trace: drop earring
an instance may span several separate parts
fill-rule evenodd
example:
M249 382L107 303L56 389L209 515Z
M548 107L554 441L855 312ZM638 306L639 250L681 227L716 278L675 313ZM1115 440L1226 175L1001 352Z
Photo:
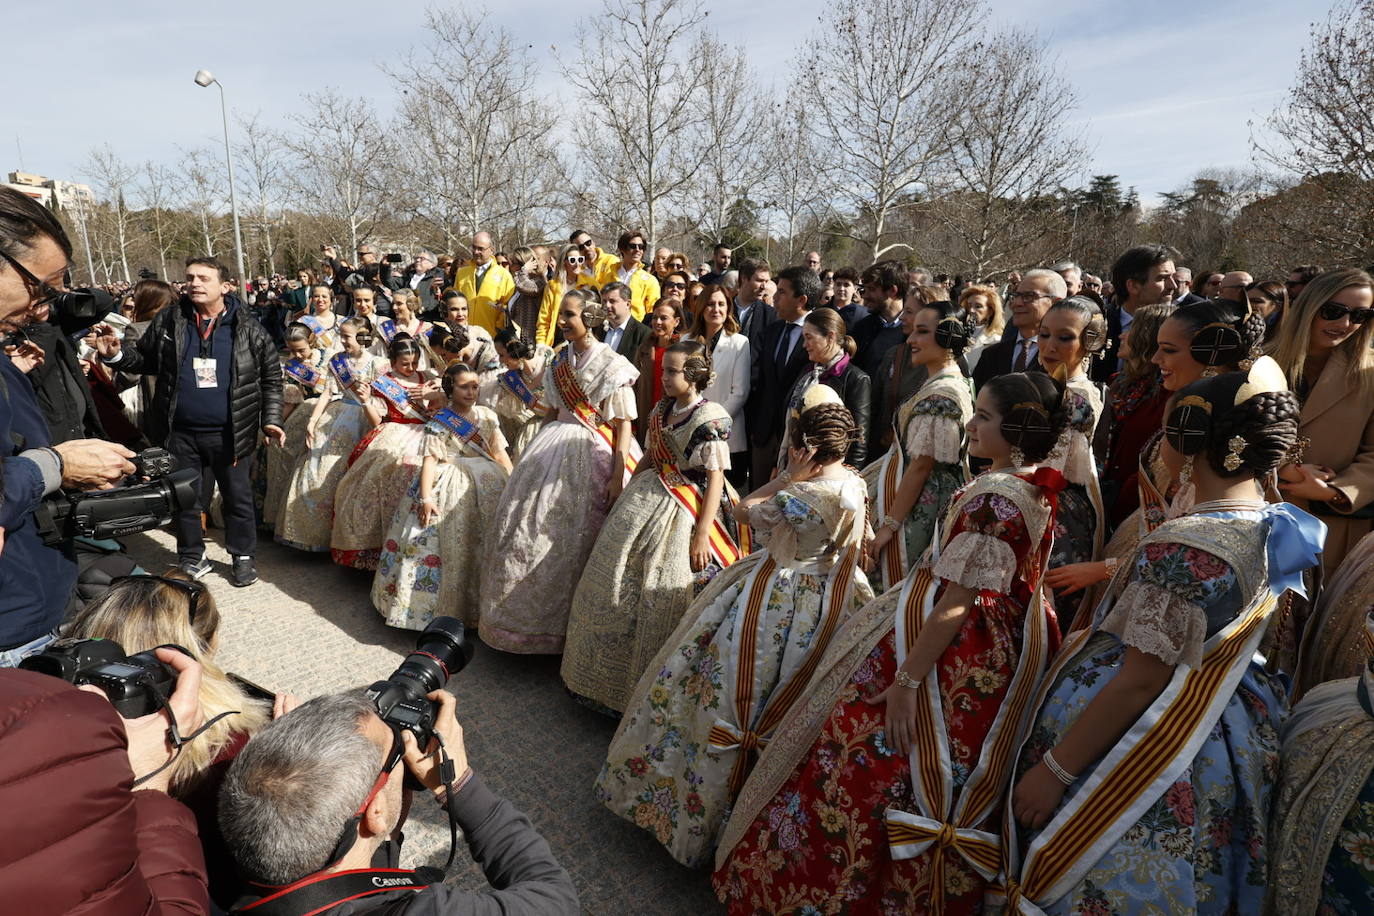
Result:
M1026 462L1024 454L1019 447L1013 446L1010 451L1010 459L1012 467L1022 467L1026 466Z
M1191 509L1195 500L1195 487L1192 480L1194 457L1190 455L1185 457L1179 476L1177 489L1171 501L1167 517L1174 518L1181 516Z

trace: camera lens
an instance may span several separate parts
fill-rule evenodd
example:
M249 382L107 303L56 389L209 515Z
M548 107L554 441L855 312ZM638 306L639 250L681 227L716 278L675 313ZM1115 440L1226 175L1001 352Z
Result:
M418 699L444 686L448 678L462 670L472 657L473 647L466 637L464 624L455 618L446 616L435 618L421 634L414 650L402 663L388 680L403 687L412 699Z

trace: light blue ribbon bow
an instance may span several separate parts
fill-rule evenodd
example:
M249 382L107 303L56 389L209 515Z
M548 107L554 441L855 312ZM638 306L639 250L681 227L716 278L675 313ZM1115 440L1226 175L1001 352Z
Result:
M1319 562L1328 528L1321 520L1290 503L1280 502L1267 505L1262 512L1271 525L1267 544L1270 587L1275 596L1281 596L1285 589L1290 589L1303 597L1308 597L1302 573Z

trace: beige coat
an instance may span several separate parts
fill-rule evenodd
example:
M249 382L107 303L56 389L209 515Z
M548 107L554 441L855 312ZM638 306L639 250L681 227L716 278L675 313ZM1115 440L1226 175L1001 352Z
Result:
M1361 398L1358 389L1358 376L1352 371L1347 354L1340 351L1333 354L1308 396L1300 414L1300 435L1311 439L1303 462L1332 468L1337 475L1329 482L1349 499L1353 512L1374 503L1374 400ZM1323 572L1329 577L1354 545L1371 530L1371 520L1342 517L1333 509L1318 516L1329 526L1323 558ZM1293 500L1297 504L1307 509L1306 500Z

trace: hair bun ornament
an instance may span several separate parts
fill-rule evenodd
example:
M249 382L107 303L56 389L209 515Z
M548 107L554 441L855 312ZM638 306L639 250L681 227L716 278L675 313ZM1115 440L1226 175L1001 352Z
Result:
M1029 436L1048 436L1052 431L1049 410L1042 404L1030 401L1016 403L1002 420L1001 425L1002 436L1009 443L1018 448L1022 447Z
M934 332L934 340L936 345L946 350L962 350L968 346L970 335L968 326L963 318L951 315L942 319L938 322Z
M1214 322L1204 326L1197 331L1189 346L1191 357L1205 367L1214 369L1239 363L1249 355L1243 336L1235 324L1224 322Z
M837 393L827 385L821 384L815 384L805 392L798 408L792 411L792 416L794 420L813 408L828 404L843 406L843 402Z
M1197 394L1184 397L1175 406L1166 419L1164 426L1165 437L1171 447L1182 455L1190 456L1199 454L1207 447L1213 423L1212 411L1213 405L1205 398Z
M581 315L581 319L585 327L589 329L596 329L602 327L609 318L609 309L601 303L589 299L584 302L584 306Z

